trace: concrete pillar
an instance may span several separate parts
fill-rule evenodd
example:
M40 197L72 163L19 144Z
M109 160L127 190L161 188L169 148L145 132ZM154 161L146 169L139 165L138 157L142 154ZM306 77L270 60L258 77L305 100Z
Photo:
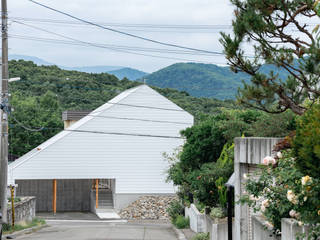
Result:
M266 156L271 156L274 145L280 141L280 138L235 138L235 157L234 161L235 181L235 200L236 202L240 199L243 194L245 180L243 176L247 173L252 172L256 169L257 165L262 163L263 158ZM251 211L247 205L235 204L235 240L252 240L252 232Z

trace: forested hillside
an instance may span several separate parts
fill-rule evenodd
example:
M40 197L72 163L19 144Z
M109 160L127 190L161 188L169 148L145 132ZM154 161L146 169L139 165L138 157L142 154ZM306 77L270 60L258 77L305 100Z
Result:
M103 104L124 90L142 84L137 82L133 82L126 79L119 80L114 76L106 73L96 74L92 74L74 71L63 70L55 66L38 66L32 62L11 60L9 64L10 77L21 77L21 81L10 83L11 103L14 110L10 118L10 135L9 140L10 144L9 149L10 153L20 156L38 145L58 132L62 130L63 126L61 119L61 115L62 111L72 109L76 110L85 109L92 110ZM159 92L192 114L198 119L205 113L210 114L219 112L220 107L233 108L233 101L223 101L205 98L197 98L189 96L186 92L180 92L176 90L155 88Z
M150 85L164 88L166 87L188 92L191 95L197 97L204 97L220 99L222 100L227 99L235 99L238 88L242 86L242 80L247 81L249 80L249 76L243 73L235 73L231 71L229 67L223 67L211 64L191 63L177 63L146 76L147 82ZM262 73L273 71L279 74L280 78L284 78L288 75L284 70L280 70L273 66L269 65L264 65L260 68Z
M230 71L228 67L221 67L211 64L189 63L177 63L146 76L148 84L160 87L166 87L176 89L183 91L187 91L190 95L198 97L208 97L220 99L234 99L236 95L238 87L241 87L241 78L248 79L244 74L236 74Z
M109 74L113 74L114 75L118 78L120 79L127 78L130 80L136 80L142 78L147 75L147 73L139 70L126 67L127 68L123 68L111 71L108 71Z

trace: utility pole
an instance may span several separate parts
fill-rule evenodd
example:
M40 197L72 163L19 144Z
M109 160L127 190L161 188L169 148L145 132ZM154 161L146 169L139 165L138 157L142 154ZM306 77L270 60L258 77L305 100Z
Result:
M2 216L2 222L7 223L7 182L8 160L8 113L9 107L8 84L9 77L8 68L8 44L7 21L7 0L1 0L2 25L1 29L2 33L2 75L2 79L0 85L0 103L1 107L0 114L0 172L0 204Z

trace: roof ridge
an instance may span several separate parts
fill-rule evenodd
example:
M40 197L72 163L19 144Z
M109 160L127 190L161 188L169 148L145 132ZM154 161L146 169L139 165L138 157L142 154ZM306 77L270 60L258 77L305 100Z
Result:
M17 167L23 164L34 156L38 154L43 150L49 147L53 144L57 142L66 136L73 133L74 132L70 131L62 130L62 131L58 133L49 139L39 145L25 154L9 165L9 171L11 171ZM127 97L131 94L133 93L143 85L139 85L139 86L128 89L122 92L110 100L93 111L90 113L94 114L95 111L109 104L107 107L100 111L96 112L97 115L99 115L106 110L115 105L113 104L108 103L121 95L125 95L118 100L115 102L119 102ZM68 128L68 130L75 130L80 127L87 122L94 118L94 116L89 116L87 115L78 121ZM36 150L38 150L32 154L29 154L30 152ZM22 158L26 157L26 159Z

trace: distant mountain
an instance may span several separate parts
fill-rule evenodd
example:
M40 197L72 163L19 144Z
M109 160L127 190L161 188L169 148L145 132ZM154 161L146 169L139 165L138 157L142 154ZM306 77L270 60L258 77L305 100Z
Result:
M136 80L145 76L147 73L141 71L136 69L120 66L106 66L102 65L94 66L87 66L73 67L61 66L61 65L48 62L37 57L30 56L24 55L12 54L14 55L9 55L9 60L19 60L21 59L27 61L31 61L35 63L35 64L39 66L44 65L46 66L51 65L56 65L65 70L72 70L89 73L109 73L115 75L117 78L122 79L125 77L129 79L130 80Z
M114 75L119 79L123 79L125 77L129 79L130 80L136 80L142 78L148 74L148 73L135 69L129 68L121 68L121 69L110 71L108 71L109 74L113 74Z
M250 76L244 73L235 73L231 71L229 67L223 67L211 64L191 63L177 63L145 76L148 84L151 85L163 88L171 88L188 92L191 96L200 97L208 97L222 100L235 98L239 87L242 87L242 80L249 83ZM288 73L284 70L281 70L271 65L264 65L261 69L261 73L268 73L272 70L278 73L281 79L285 79Z
M14 54L10 55L12 54L9 55L9 60L20 60L31 61L38 65L38 66L43 65L54 65L56 64L51 63L37 57L22 55Z
M213 97L219 99L234 99L238 88L242 85L240 79L242 78L246 80L249 78L244 74L236 74L230 71L228 67L222 67L211 64L189 63L177 63L146 76L147 84L163 88L172 88L188 92L190 95L198 97Z
M99 66L90 66L74 67L58 66L62 69L67 70L72 70L89 73L105 73L111 71L123 69L125 67L119 66L102 66L97 65Z

